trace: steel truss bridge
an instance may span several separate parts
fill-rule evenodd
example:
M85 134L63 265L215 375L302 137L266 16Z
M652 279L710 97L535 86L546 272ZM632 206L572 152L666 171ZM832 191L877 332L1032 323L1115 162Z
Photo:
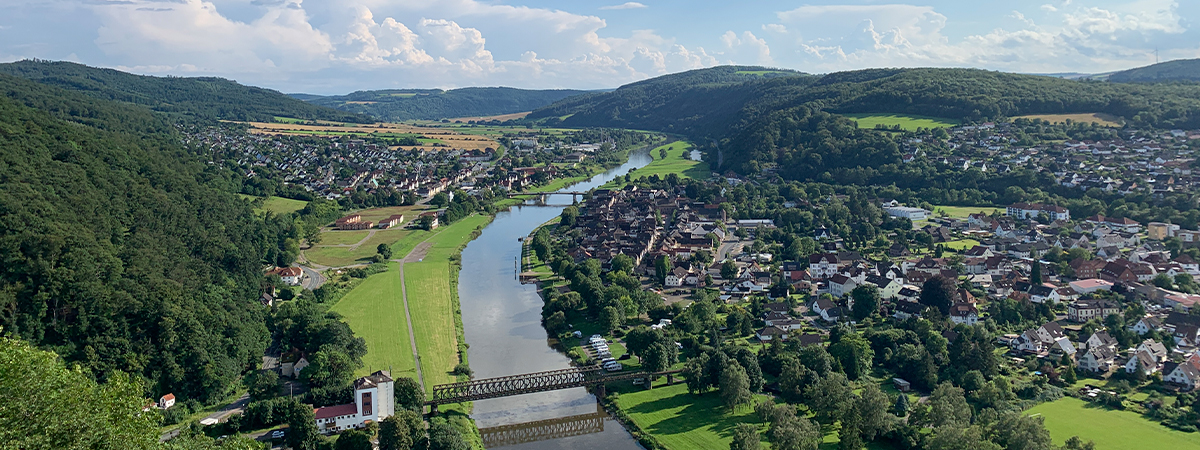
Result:
M608 415L597 403L597 411L593 413L515 424L483 428L479 429L485 448L492 448L597 433L604 431L604 422Z
M603 396L605 383L630 380L652 376L667 376L671 379L679 370L654 373L640 372L627 372L611 374L599 366L586 366L550 371L475 380L434 386L432 398L426 402L435 412L438 405L473 401L580 387L597 387L597 396Z

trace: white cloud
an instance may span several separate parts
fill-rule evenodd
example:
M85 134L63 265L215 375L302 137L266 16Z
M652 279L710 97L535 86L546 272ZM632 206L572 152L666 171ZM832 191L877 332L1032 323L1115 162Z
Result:
M773 60L771 56L769 47L764 39L759 38L749 31L744 31L740 36L732 31L728 31L719 37L725 45L727 58L727 63L751 63L765 65L773 64Z
M648 6L644 4L637 2L627 2L622 4L614 5L603 6L598 9L603 10L617 10L636 9L647 8Z

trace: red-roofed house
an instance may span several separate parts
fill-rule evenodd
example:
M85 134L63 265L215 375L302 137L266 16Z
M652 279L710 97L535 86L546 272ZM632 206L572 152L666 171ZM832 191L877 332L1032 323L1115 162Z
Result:
M169 393L162 396L157 403L157 407L161 409L168 409L175 404L176 398L173 393Z

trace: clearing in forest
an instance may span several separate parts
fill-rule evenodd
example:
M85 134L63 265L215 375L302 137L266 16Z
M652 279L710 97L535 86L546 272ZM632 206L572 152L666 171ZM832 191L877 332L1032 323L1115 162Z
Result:
M1041 119L1055 124L1064 123L1068 120L1078 123L1094 123L1102 126L1111 127L1121 127L1123 120L1110 114L1098 113L1081 113L1079 114L1048 114L1030 115L1014 117L1014 119L1024 118L1029 119Z
M861 113L857 114L841 114L855 121L860 129L873 129L879 124L890 128L899 125L904 131L915 131L919 128L940 128L957 126L959 121L950 119L927 116L883 113Z

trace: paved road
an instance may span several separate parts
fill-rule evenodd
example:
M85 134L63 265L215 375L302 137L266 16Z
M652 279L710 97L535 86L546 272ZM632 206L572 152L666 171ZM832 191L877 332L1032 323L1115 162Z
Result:
M728 240L722 242L718 248L717 254L714 260L717 261L722 261L727 258L729 254L740 252L743 245L743 242L739 240Z
M304 274L301 285L304 289L311 290L315 290L322 286L326 282L326 278L317 271L305 266L299 266Z

